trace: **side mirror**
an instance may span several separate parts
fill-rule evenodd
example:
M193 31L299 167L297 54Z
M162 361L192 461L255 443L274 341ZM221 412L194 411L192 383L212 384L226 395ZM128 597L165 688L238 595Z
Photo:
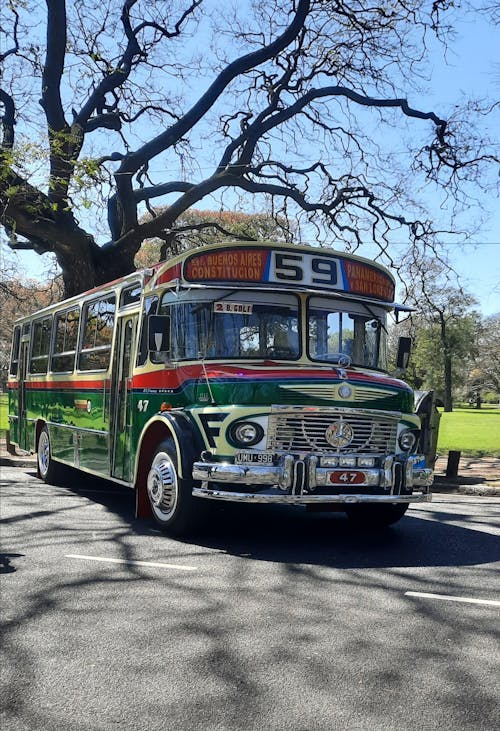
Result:
M150 315L148 319L148 347L149 351L160 352L164 353L170 351L170 318L165 315Z
M407 368L411 351L411 347L412 343L411 338L407 337L399 337L398 342L398 346L396 364L398 371L404 372Z

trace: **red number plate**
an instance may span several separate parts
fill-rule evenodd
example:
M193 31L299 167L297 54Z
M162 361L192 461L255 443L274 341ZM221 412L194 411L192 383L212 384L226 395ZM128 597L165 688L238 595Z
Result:
M347 485L360 484L365 481L365 477L364 473L359 471L343 470L344 471L339 470L330 473L329 478L330 482L334 484Z

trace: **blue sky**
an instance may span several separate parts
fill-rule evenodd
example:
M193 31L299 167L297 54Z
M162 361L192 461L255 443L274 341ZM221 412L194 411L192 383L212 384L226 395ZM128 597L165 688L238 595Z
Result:
M433 98L436 104L441 103L453 105L462 92L467 96L500 98L500 27L491 25L486 19L479 21L477 17L474 21L466 18L456 27L457 41L453 52L448 55L448 67L438 63L434 67L430 86L435 90ZM449 249L450 260L462 277L463 284L475 295L479 302L481 311L486 315L500 312L500 199L496 195L482 201L489 214L489 220L485 225L480 234L475 237L476 245L461 247L451 245ZM497 130L498 153L500 156L500 135Z

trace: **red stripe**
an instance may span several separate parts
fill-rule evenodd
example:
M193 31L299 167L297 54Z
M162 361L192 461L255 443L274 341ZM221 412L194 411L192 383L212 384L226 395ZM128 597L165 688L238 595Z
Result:
M278 380L288 378L312 381L320 379L335 382L339 382L339 376L336 368L286 368L281 366L250 369L243 366L238 366L206 364L205 368L198 364L177 367L176 369L165 369L133 376L133 388L174 388L186 381L200 378L204 379L206 375L210 379L234 378L260 380ZM400 389L411 390L404 382L379 374L367 374L349 370L347 374L347 380L352 383L358 383L369 385L380 385L396 387Z
M102 380L82 381L27 381L25 383L27 390L52 390L56 391L61 389L65 389L77 391L88 390L94 390L98 389L109 388L111 383L110 379L100 379Z

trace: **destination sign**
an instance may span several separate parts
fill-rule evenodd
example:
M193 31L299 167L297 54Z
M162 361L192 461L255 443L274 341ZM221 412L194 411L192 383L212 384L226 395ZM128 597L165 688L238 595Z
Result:
M216 282L255 283L265 285L302 286L310 289L342 291L388 302L394 301L394 282L391 276L382 269L363 261L352 259L318 249L317 253L305 252L298 249L275 249L265 247L243 247L213 250L205 253L196 253L187 258L184 264L184 279L189 282L218 283Z

